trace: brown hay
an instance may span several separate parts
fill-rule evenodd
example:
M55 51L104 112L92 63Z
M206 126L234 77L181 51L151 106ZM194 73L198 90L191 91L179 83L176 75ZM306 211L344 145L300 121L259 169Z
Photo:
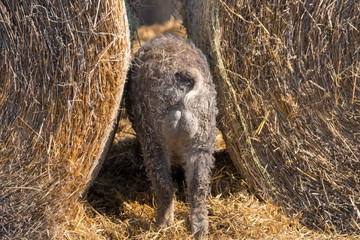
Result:
M251 188L265 199L273 199L291 212L301 212L302 222L314 228L329 229L342 232L360 232L360 108L360 3L356 1L236 1L232 0L210 1L188 0L188 27L192 39L209 57L217 84L221 119L220 123L227 147L233 161Z
M69 221L77 214L76 203L82 192L90 185L100 166L110 145L116 124L130 53L129 33L124 2L115 0L97 1L45 1L41 0L17 1L4 0L0 4L0 37L1 41L0 72L0 237L7 239L39 239L62 235L63 222Z

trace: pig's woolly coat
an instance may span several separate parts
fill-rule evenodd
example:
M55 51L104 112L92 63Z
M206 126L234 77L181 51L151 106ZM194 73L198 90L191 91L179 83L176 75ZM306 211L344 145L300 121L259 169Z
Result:
M129 74L126 95L127 110L141 145L148 176L151 181L157 200L157 223L161 226L171 225L174 215L174 197L173 182L171 178L171 165L179 165L184 168L188 189L188 194L190 202L191 224L192 232L198 235L206 235L208 226L208 211L206 205L206 199L209 193L210 175L214 160L213 156L216 133L216 93L206 58L190 41L168 34L156 37L143 45L136 54Z

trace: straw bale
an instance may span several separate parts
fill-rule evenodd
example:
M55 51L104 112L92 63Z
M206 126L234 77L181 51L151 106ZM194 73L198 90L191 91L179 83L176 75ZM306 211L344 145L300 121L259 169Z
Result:
M208 55L217 87L220 116L220 125L230 156L251 189L267 200L271 199L287 209L289 213L301 212L302 222L311 227L344 232L360 232L360 79L360 2L348 0L322 1L284 1L234 0L206 1L187 0L188 29L191 39Z
M39 0L17 1L6 0L0 2L0 43L1 47L0 66L0 237L6 239L22 239L61 238L63 224L76 215L74 205L90 185L99 170L109 148L116 129L119 107L130 56L130 44L127 18L124 1L118 0L92 1L51 1Z

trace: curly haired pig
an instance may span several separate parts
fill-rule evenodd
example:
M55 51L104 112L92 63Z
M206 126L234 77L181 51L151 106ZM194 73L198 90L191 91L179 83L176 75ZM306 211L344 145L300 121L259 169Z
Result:
M147 174L152 183L157 203L157 224L162 227L171 225L174 218L174 195L173 182L171 176L171 166L181 166L184 170L188 191L188 197L190 201L191 229L195 237L206 236L208 229L208 212L206 204L210 186L210 176L214 160L213 156L216 133L216 93L206 58L202 52L189 41L182 38L168 34L156 37L143 45L136 54L129 75L126 100L128 113L142 148Z

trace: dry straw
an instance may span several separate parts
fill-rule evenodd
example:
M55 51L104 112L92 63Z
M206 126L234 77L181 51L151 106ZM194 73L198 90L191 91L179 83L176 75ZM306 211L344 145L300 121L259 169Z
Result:
M360 78L360 1L298 1L286 0L282 1L238 0L203 1L189 0L187 4L188 13L188 28L191 38L208 55L217 86L220 112L220 124L231 158L250 187L265 199L272 199L291 212L301 212L302 220L307 226L344 232L360 232Z
M111 142L111 137L114 133L126 73L130 56L130 45L128 25L124 1L118 0L92 1L51 1L39 0L19 1L5 0L0 2L0 161L0 237L7 239L36 239L53 237L62 234L62 223L69 221L76 213L73 207L80 196L92 182Z

